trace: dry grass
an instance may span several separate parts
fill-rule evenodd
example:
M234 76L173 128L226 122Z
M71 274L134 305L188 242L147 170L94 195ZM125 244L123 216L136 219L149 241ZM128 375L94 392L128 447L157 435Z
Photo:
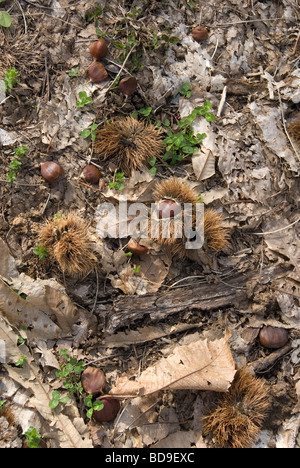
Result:
M93 269L96 259L92 249L92 243L89 237L88 230L89 224L76 215L71 213L60 218L48 221L42 229L40 235L40 241L47 249L50 255L52 255L58 263L63 272L71 276L82 276L88 273Z
M255 377L243 368L238 371L229 391L224 396L216 408L209 414L203 417L204 429L204 433L212 435L216 444L224 448L248 448L255 442L261 430L264 421L271 407L271 399L267 384L262 380Z
M161 154L164 147L162 139L162 131L154 126L143 121L139 121L131 117L121 119L117 119L111 122L107 122L103 129L97 130L94 148L95 153L99 154L100 158L104 160L111 159L119 170L129 177L133 170L139 169L148 166L148 162L150 158L154 157L158 158Z
M37 45L37 33L26 33L28 34L17 33L11 36L9 31L5 31L5 34L0 31L0 52L1 56L0 65L0 78L2 78L5 72L10 68L15 67L24 81L26 77L31 75L35 71L40 71L44 66L44 58Z

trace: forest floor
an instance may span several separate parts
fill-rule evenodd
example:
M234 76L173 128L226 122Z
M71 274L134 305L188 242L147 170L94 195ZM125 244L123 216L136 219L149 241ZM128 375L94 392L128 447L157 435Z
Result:
M203 417L222 394L228 392L237 369L246 366L267 384L272 403L252 447L299 448L300 402L300 273L299 208L300 103L299 32L300 9L298 0L179 1L122 0L98 1L43 0L37 1L18 0L1 2L1 9L11 14L11 27L0 27L0 191L1 310L0 333L0 447L23 447L28 429L35 427L47 447L162 448L212 448L218 445L212 434L203 433ZM222 214L230 235L228 246L220 253L181 259L160 250L156 243L144 243L149 249L147 256L125 255L128 237L99 239L96 228L102 218L100 205L108 201L117 207L120 201L152 203L155 184L174 176L187 182L201 197L204 205ZM105 121L130 116L178 133L178 120L209 102L214 119L197 118L194 131L206 134L197 153L173 164L158 160L118 182L118 169L94 151L94 131L103 127ZM87 221L95 245L96 267L82 278L65 274L51 254L39 259L39 234L45 221L65 216L70 211ZM86 396L78 388L81 366L101 368L106 378L105 393L120 399L120 409L114 420L100 424L87 417ZM93 84L86 71L93 60L88 46L101 37L108 46L108 55L101 60L108 73L106 81ZM259 331L267 325L288 331L288 342L274 350L260 344ZM45 161L56 161L63 167L64 175L51 185L42 178L40 168ZM100 169L103 186L92 185L80 177L84 167L92 162ZM135 93L126 97L117 86L120 79L133 75L139 84ZM207 39L198 43L191 35L193 27L204 24L208 31ZM70 397L53 408L54 395ZM67 376L72 380L72 396L63 385ZM68 365L73 366L68 376L56 375Z

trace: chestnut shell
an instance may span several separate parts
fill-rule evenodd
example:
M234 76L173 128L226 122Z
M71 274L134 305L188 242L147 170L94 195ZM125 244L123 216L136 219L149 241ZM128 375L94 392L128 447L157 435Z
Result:
M103 58L107 55L108 51L108 48L104 40L103 39L99 39L91 44L89 48L90 53L94 58L98 59L98 60Z
M95 166L92 164L88 164L90 165L85 166L82 172L82 174L85 179L88 183L94 184L98 184L99 181L101 176L100 170Z
M269 326L264 326L260 331L259 336L259 340L262 346L273 349L277 349L282 347L287 343L289 338L288 333L288 331L284 328Z
M83 372L81 375L81 381L83 389L88 393L93 395L102 392L106 384L106 379L104 374L102 370L91 366L88 366Z
M89 66L88 70L88 74L90 78L93 82L98 83L105 81L107 78L108 74L105 68L102 63L95 61Z
M118 400L110 397L101 398L101 397L96 400L101 400L104 406L101 411L94 410L93 415L94 420L99 423L112 421L116 416L118 413L120 408L120 404Z
M64 171L60 164L54 161L47 161L41 165L41 174L44 179L49 183L53 183L61 177L64 173Z

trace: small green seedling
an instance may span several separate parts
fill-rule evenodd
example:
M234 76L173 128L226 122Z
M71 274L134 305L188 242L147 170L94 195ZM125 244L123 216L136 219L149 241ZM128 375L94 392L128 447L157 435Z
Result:
M12 183L16 180L17 174L20 169L22 165L22 162L18 159L24 157L28 150L27 146L22 145L14 150L14 158L9 165L10 170L8 174L7 175L7 181L11 183Z
M44 260L45 258L49 253L47 249L43 244L39 243L33 250L33 253L38 256L40 260Z
M7 400L0 400L0 410L2 410L4 406L4 404L5 404Z
M7 93L11 93L11 92L13 88L19 81L19 74L14 67L5 72L4 74L4 78L5 88Z
M70 398L68 396L62 397L59 391L56 390L52 392L52 398L49 403L49 407L52 409L55 409L60 403L63 404L64 404L68 402Z
M87 94L85 91L81 91L78 93L78 97L79 99L80 100L76 101L76 106L79 108L81 108L91 103L92 101L92 97L87 96Z
M27 447L30 448L41 448L40 443L41 439L41 435L38 432L36 428L31 427L25 432Z
M78 72L79 70L79 66L77 66L77 67L69 71L68 74L70 77L77 77Z
M27 357L26 359L26 356L22 355L15 364L18 367L23 367L25 365Z
M75 358L70 358L67 350L63 349L64 350L60 350L60 353L64 358L66 362L61 366L61 369L56 372L56 376L64 380L62 385L68 390L70 394L82 393L82 386L80 378L80 374L84 371L84 361L79 361Z
M93 123L89 128L85 129L79 133L85 139L87 139L89 137L91 137L91 140L94 141L96 137L96 131L99 125L100 124L97 124Z
M89 419L92 417L94 410L97 411L98 411L102 410L104 406L101 400L92 401L93 396L90 394L84 399L85 405L88 409L89 408L86 414Z
M179 89L179 93L187 98L190 98L191 96L191 87L190 83L186 82L184 82L180 90Z
M117 172L114 177L114 181L109 183L109 188L111 188L119 191L124 189L124 184L125 178L124 173L119 173Z
M133 274L139 274L140 273L141 265L137 265L132 271Z

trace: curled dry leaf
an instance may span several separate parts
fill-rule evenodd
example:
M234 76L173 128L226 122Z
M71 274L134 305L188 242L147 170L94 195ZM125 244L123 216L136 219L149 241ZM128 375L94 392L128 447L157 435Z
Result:
M215 341L201 340L194 341L186 345L177 346L171 355L158 361L155 365L148 368L142 373L137 381L129 380L126 376L120 378L117 382L116 386L111 389L110 395L121 397L127 397L148 395L158 391L167 389L176 390L182 390L186 389L195 390L209 390L219 392L226 392L228 389L235 375L235 365L226 337Z
M28 336L35 339L46 339L57 338L70 333L71 328L78 319L78 311L68 296L63 292L64 288L54 280L47 280L33 279L22 273L20 276L15 266L15 262L4 242L0 238L0 253L2 261L0 267L0 309L4 317L8 319L10 323L18 327L23 326L28 329ZM57 325L50 317L56 315Z

